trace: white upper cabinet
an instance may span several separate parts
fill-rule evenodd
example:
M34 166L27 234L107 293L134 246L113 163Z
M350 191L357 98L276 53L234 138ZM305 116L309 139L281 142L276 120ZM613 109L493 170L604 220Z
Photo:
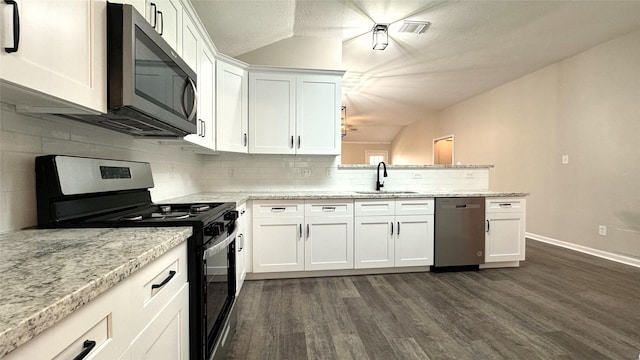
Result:
M147 20L166 41L173 49L180 50L181 46L182 18L182 5L179 0L146 0L145 11L143 14Z
M315 75L298 75L296 86L296 112L297 154L322 154L335 155L340 154L341 144L340 114L341 102L341 76Z
M222 60L216 60L216 140L217 150L232 152L247 153L249 140L248 135L248 86L247 72L242 68L229 62Z
M325 75L307 74L302 71L293 73L251 71L249 77L249 152L267 154L340 154L340 119L341 71Z
M2 101L16 105L19 111L30 112L74 113L97 113L106 111L106 2L95 0L59 1L41 0L16 0L16 6L4 3L0 4L2 20L0 27L2 45L0 49L0 77ZM13 52L7 52L6 48L18 48ZM14 16L14 10L17 6L17 11Z

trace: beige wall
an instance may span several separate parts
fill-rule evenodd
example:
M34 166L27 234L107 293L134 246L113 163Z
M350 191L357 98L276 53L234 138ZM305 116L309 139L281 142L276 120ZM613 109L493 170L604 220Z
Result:
M391 163L397 165L414 165L433 164L433 159L432 155L433 149L433 141L435 132L435 128L437 124L434 117L428 117L420 121L414 123L403 128L399 134L395 137L391 145L392 153Z
M365 143L347 143L343 142L342 145L341 164L369 164L365 157L365 150L387 150L390 158L392 157L390 144L385 144L373 143L369 144Z
M449 108L437 115L435 136L455 135L455 162L492 164L490 189L496 190L532 192L527 205L527 232L596 249L640 258L640 145L640 36L640 30L595 47L585 52ZM598 236L598 225L608 226L608 237ZM561 165L561 155L569 155L569 164ZM393 143L402 142L407 138L405 133Z
M236 57L240 60L253 65L262 65L281 66L305 68L328 69L342 70L342 44L339 38L295 37L291 37Z

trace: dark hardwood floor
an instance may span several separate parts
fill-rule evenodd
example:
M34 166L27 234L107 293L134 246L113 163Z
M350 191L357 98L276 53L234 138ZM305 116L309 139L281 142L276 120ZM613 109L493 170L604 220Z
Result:
M238 301L239 321L237 332L231 343L230 359L531 359L614 359L637 360L640 354L640 269L608 261L550 245L528 240L527 245L527 260L518 268L484 270L476 272L438 273L416 273L256 281L246 281Z

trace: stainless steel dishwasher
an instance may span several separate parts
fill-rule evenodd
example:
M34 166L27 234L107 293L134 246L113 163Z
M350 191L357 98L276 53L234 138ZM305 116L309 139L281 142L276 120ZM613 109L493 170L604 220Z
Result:
M479 264L484 264L485 238L485 198L479 197L469 198L435 198L434 261L434 270L439 271L473 269L477 269Z

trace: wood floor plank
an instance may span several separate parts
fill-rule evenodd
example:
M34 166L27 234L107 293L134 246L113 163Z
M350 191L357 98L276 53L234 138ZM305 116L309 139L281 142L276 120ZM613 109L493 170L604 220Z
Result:
M519 268L487 269L476 272L442 273L414 273L254 281L246 281L236 305L239 313L238 329L230 344L229 359L428 359L432 360L459 359L552 359L556 360L613 359L638 359L640 349L640 269L597 258L570 250L532 241L527 241L527 259Z

